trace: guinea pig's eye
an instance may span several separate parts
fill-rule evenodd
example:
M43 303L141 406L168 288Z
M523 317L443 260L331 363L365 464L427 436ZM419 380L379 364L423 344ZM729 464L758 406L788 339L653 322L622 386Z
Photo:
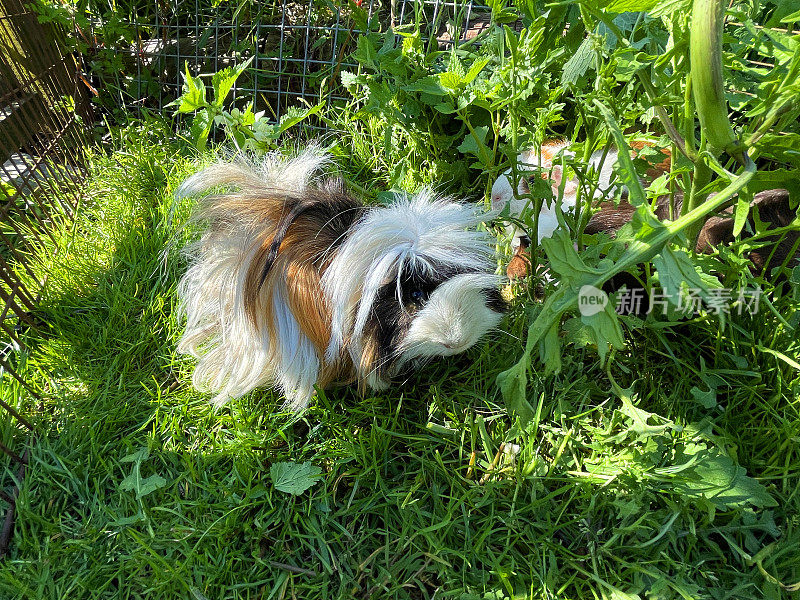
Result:
M423 302L427 299L428 295L423 290L417 289L413 289L410 294L410 298L412 302L419 304Z

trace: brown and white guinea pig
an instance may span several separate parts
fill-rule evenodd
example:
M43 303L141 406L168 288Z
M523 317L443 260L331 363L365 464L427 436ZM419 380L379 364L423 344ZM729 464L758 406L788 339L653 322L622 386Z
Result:
M389 206L366 206L350 194L341 179L321 177L328 157L313 146L292 159L272 154L257 162L244 157L213 165L188 178L177 192L179 197L203 195L194 217L206 223L201 239L186 249L191 264L179 284L180 305L187 322L177 350L198 358L193 377L196 389L214 392L213 404L219 405L261 386L273 386L283 394L290 409L305 408L316 386L356 381L360 388L386 389L393 375L429 359L463 352L499 323L504 309L489 236L475 229L480 220L475 208L423 191L414 196L398 196Z
M499 212L508 205L510 215L519 218L528 207L532 205L530 197L530 178L539 176L550 180L554 197L558 197L558 191L562 181L562 167L554 163L560 154L574 155L567 149L570 144L565 140L554 139L545 141L537 150L524 151L516 158L519 178L515 194L512 182L512 169L507 170L494 181L491 191L491 210ZM541 208L538 219L537 244L545 237L550 237L559 225L553 203L544 202ZM561 207L563 212L570 211L575 206L578 184L577 178L565 182ZM516 250L529 244L526 231L509 222L505 228L506 233L511 239L512 248ZM610 168L606 175L612 174Z
M515 194L511 179L511 170L507 170L494 181L491 191L492 210L498 212L508 205L510 216L520 218L528 206L532 205L530 181L532 177L541 177L550 183L554 198L562 193L561 208L563 213L572 211L576 205L580 181L575 174L569 180L563 181L563 167L557 162L560 156L575 156L569 149L569 142L562 139L548 139L538 148L522 152L517 159L519 179ZM507 222L505 229L506 235L511 238L511 247L515 251L507 267L507 276L513 280L527 276L531 270L530 247L539 245L543 238L550 237L559 226L558 216L551 202L542 204L537 221L536 244L532 243L525 230ZM585 168L595 170L597 183L593 190L593 199L606 198L615 194L618 187L614 175L614 167L618 157L618 150L613 147L606 149L597 150L591 154ZM647 159L648 167L643 178L644 183L650 182L670 169L671 157L669 150L661 148L658 162ZM646 140L634 140L629 143L634 159L644 147L652 148L655 144ZM626 210L622 207L619 214L624 215Z
M750 268L753 275L759 275L786 262L791 267L797 263L798 241L800 237L800 229L787 231L783 236L765 236L763 245L750 251L748 257L752 263ZM789 191L783 189L773 189L755 193L751 203L752 209L748 219L750 230L755 227L755 218L753 213L757 211L759 220L768 225L766 230L787 227L798 218L797 209L792 207ZM728 208L722 214L710 217L703 225L696 241L695 251L699 253L711 253L717 246L734 242L734 220L732 208ZM631 221L635 208L627 202L620 202L617 206L609 202L601 204L598 211L592 215L584 230L586 234L606 233L613 237L622 226ZM654 212L659 219L665 220L670 218L669 196L662 196L657 199ZM683 198L679 192L675 194L674 209L677 217L681 210ZM752 234L746 227L741 234L742 239L750 238Z

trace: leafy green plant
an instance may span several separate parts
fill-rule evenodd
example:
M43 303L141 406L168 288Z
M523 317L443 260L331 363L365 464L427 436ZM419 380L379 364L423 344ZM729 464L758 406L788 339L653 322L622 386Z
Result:
M358 39L357 72L342 72L342 82L353 94L357 117L383 144L378 150L390 171L388 186L413 188L423 183L447 181L458 190L487 188L500 171L510 167L515 189L519 176L518 153L556 135L570 139L578 155L564 160L563 165L580 179L577 215L563 215L566 229L542 243L544 256L561 282L541 307L530 307L531 322L522 358L497 379L511 410L530 417L526 386L533 367L532 354L538 353L547 374L561 369L563 342L593 346L603 362L626 347L624 328L632 325L609 305L593 316L575 316L579 291L586 286L597 288L617 273L628 272L638 277L639 265L648 264L643 282L648 291L659 285L677 305L688 286L709 303L730 276L694 254L695 239L706 219L735 204L735 235L744 229L754 192L784 186L800 198L797 83L800 55L796 36L756 26L756 21L795 21L798 17L775 8L733 4L727 10L744 24L722 45L723 11L720 3L694 4L698 16L692 17L690 3L643 0L542 7L533 2L518 2L524 27L518 32L504 25L515 11L501 1L490 3L493 26L479 37L445 50L426 42L419 27L370 33ZM597 175L583 166L594 151L613 145L620 149L616 173L636 210L631 224L612 240L590 249L581 231L596 208ZM645 163L629 151L626 132L633 127L659 132L658 146L671 148L673 171L644 188L639 178ZM673 221L659 221L650 202L663 195L685 194L682 210ZM535 232L538 211L550 193L546 186L534 186L522 225ZM726 99L735 98L737 129L730 127ZM725 72L739 89L756 89L755 94L742 94L723 87ZM755 232L756 244L772 243L762 223ZM738 286L770 283L738 274ZM726 314L715 317L724 328Z
M398 29L361 36L353 56L359 67L357 72L342 71L342 83L354 96L355 117L379 130L376 137L383 137L382 149L392 167L390 182L392 186L412 188L422 183L462 182L478 174L496 175L501 166L498 160L502 143L511 141L517 149L543 137L541 124L558 116L559 109L549 85L560 54L556 52L543 58L539 49L549 29L562 26L563 13L552 13L537 19L534 25L518 33L496 25L482 40L444 50L429 46L419 28L409 31ZM531 111L530 105L542 107ZM531 121L540 126L529 127Z
M260 152L276 149L279 137L290 128L310 116L319 112L323 105L322 103L304 110L294 107L287 110L278 123L270 123L263 110L254 114L252 102L242 111L234 107L226 111L226 100L239 76L247 69L252 61L252 57L240 65L226 68L213 74L211 81L212 98L208 99L208 89L201 76L191 76L187 63L184 78L183 94L168 106L177 106L176 114L194 113L189 131L193 145L200 151L205 149L214 125L222 127L227 139L235 144L238 149Z
M693 173L682 215L673 222L662 222L655 216L640 183L625 140L612 109L599 98L592 99L619 151L619 177L629 192L629 200L636 208L630 229L617 236L609 255L617 255L616 260L603 259L595 266L587 265L572 245L571 239L563 231L542 242L552 268L560 276L561 286L548 299L529 328L524 354L518 363L497 378L509 406L518 410L525 401L527 375L531 366L530 354L537 348L547 372L560 369L560 351L559 325L563 316L576 307L580 290L587 286L598 289L614 275L651 261L661 285L670 292L672 302L679 302L685 285L695 288L703 299L708 299L712 288L721 287L719 281L700 267L683 248L694 248L697 234L706 218L729 205L738 193L735 227L736 235L741 232L748 214L756 165L748 156L745 145L736 137L730 124L723 89L721 45L724 9L717 0L695 0L690 39L683 42L691 48L691 87L700 122L700 143L695 142L694 117L687 108L683 130L687 132L686 141L677 133L678 129L662 110L659 115L676 148L693 164ZM602 311L580 317L582 329L605 361L608 349L621 350L624 345L619 317L608 303ZM624 37L618 26L608 17L588 5L582 5L622 41ZM787 98L779 111L790 110L797 100L787 100L795 84L784 76L782 89L775 90L778 97ZM742 168L738 175L725 169L716 159L721 151L727 152ZM784 177L768 177L771 184L796 184L797 172L787 172ZM798 47L785 75L795 73L800 56ZM641 62L636 73L646 82L649 75ZM644 10L649 6L626 4L626 8ZM612 99L611 90L606 90L607 98ZM718 176L712 187L712 173ZM724 312L720 317L724 326Z

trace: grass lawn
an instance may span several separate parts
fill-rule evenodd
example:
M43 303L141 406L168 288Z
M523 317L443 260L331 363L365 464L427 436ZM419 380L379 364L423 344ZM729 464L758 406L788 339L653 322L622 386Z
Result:
M175 316L176 284L185 266L178 249L193 233L183 225L190 205L173 206L172 194L183 178L197 168L197 159L162 129L130 128L119 136L115 153L97 156L75 227L61 226L31 262L36 273L50 273L40 310L47 327L28 335L32 351L17 359L26 378L46 398L41 406L4 378L2 393L40 426L18 503L16 528L10 555L0 567L0 599L84 599L452 598L457 599L546 598L778 598L796 595L800 578L800 383L797 323L798 294L788 295L753 316L733 316L724 327L711 315L668 328L625 321L627 347L604 368L593 349L565 345L562 372L546 377L532 373L527 391L533 417L523 422L509 416L494 379L518 359L527 325L540 306L522 289L500 332L464 355L436 362L385 393L361 398L349 387L326 390L300 417L280 411L281 399L261 389L216 411L190 385L192 361L174 354L181 327ZM322 474L298 496L276 489L273 465L286 462L317 466ZM348 152L346 139L339 146L341 168L360 188L371 189L370 170ZM3 421L3 438L14 435L13 424ZM613 394L610 376L624 391Z

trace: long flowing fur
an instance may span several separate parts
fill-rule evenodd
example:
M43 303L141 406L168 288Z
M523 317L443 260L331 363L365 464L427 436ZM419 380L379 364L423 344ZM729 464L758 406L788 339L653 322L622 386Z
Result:
M304 408L317 385L357 380L360 385L383 388L397 368L412 360L462 351L498 322L501 314L487 235L474 230L478 222L475 207L440 198L427 190L413 197L399 197L391 206L367 208L347 193L341 181L320 177L327 158L314 146L291 160L272 155L257 163L243 158L215 164L189 178L179 190L181 196L208 194L199 202L196 216L207 226L200 240L187 248L191 264L178 289L187 326L177 350L198 358L193 379L196 388L214 392L216 406L266 384L281 389L290 408ZM403 284L422 286L432 295L426 310L409 303Z
M293 159L283 161L278 155L269 155L259 164L240 157L237 162L220 162L190 177L179 189L179 196L203 194L215 188L224 187L232 192L206 196L199 204L196 217L209 223L200 241L186 248L192 264L178 286L182 310L186 317L186 327L177 351L194 355L198 360L192 381L197 389L217 392L212 403L220 405L261 385L276 385L282 389L290 406L300 406L310 397L322 371L319 353L314 343L327 344L326 308L323 299L312 292L320 286L314 246L293 244L294 253L288 249L265 275L264 271L275 229L294 207L307 200L312 185L319 184L318 174L327 159L314 147ZM335 212L359 209L358 203L347 198L341 190L334 190L344 207L333 207ZM306 224L305 231L297 231L294 236L319 236L318 223ZM333 230L324 238L333 240L347 230L348 220L340 231ZM304 311L303 323L297 322L292 307Z
M348 336L352 339L350 351L354 358L360 356L362 350L357 340L361 336L380 287L390 281L397 280L403 269L427 272L452 265L466 270L483 271L491 269L490 250L485 233L473 230L479 221L475 208L437 197L429 190L424 190L413 197L401 197L384 210L375 210L366 214L339 250L336 257L322 279L323 289L332 302L332 335L326 356L331 360L338 356Z

